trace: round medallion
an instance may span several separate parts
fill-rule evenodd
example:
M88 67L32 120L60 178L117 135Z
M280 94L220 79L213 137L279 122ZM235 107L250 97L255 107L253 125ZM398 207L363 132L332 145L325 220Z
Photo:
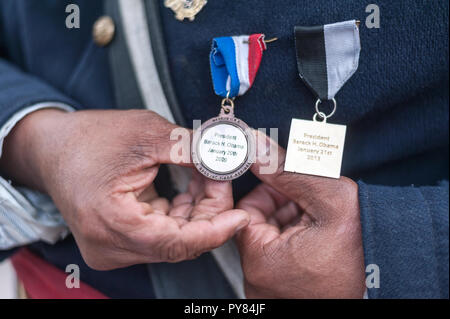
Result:
M240 176L246 172L254 161L255 155L255 139L253 134L249 127L241 120L234 117L232 113L226 114L222 111L218 117L213 118L202 124L200 128L194 132L194 136L192 148L192 157L194 164L199 172L205 176L212 179L221 181L232 180Z

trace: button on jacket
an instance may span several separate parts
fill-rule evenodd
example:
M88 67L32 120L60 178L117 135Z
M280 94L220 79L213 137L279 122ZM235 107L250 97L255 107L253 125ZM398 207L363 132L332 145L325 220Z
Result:
M358 181L365 264L377 264L380 269L380 288L368 289L369 298L448 297L448 56L448 1L436 1L431 4L420 1L396 2L381 0L377 2L381 12L380 29L365 28L365 3L341 1L209 1L193 22L181 22L173 18L173 12L163 6L163 1L135 0L143 3L151 36L151 47L156 60L167 60L167 65L157 63L163 90L176 121L191 127L194 119L206 120L217 115L220 98L214 95L208 65L208 57L212 37L262 32L279 40L269 45L252 89L239 99L236 115L254 128L279 128L279 144L286 147L291 118L311 119L314 113L314 97L299 78L296 66L293 29L295 25L313 26L353 19L361 20L361 52L359 69L337 95L338 109L331 121L348 126L342 174ZM136 90L141 96L132 107L143 107L142 92L128 56L123 62L131 65L121 73L130 77L130 87L122 95L117 84L111 54L114 46L126 42L123 22L114 17L114 37L102 46L94 43L93 30L95 22L106 13L103 1L72 1L79 5L81 14L80 29L67 29L64 24L66 15L64 3L53 1L1 0L0 8L0 126L22 109L39 102L56 101L79 109L118 108L125 93ZM147 266L139 265L115 271L101 272L90 270L83 262L72 236L53 245L34 243L30 249L61 269L72 262L82 265L82 279L109 297L155 297ZM216 279L224 290L230 290L216 263L205 254L196 262L210 269L199 281ZM259 181L250 173L232 183L237 200L253 188ZM0 256L5 259L12 251L1 251Z

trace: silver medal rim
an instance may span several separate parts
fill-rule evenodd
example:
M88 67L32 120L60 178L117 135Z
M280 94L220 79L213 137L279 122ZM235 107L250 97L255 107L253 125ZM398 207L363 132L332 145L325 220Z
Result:
M250 168L254 161L255 157L255 138L248 125L240 119L229 116L218 116L207 121L200 126L201 127L194 132L191 154L196 169L204 176L217 181L227 181L236 179L242 175ZM199 143L204 133L209 129L220 124L225 124L234 126L240 129L246 138L247 144L247 154L245 159L236 170L223 173L213 170L204 164L198 151ZM198 130L202 133L200 135Z

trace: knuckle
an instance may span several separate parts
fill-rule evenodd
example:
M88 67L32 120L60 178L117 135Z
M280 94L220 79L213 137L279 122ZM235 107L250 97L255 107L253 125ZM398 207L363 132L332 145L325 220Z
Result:
M216 248L222 245L229 239L233 236L233 234L230 230L226 230L226 229L217 234L209 246L207 250L215 249Z
M338 182L335 190L336 196L331 197L330 201L332 204L336 212L335 216L337 220L345 220L355 212L358 212L359 217L359 208L358 189L358 185L354 181L350 179L342 176Z
M345 177L341 177L340 179L341 185L341 189L344 194L353 194L357 193L358 186L357 185L352 179Z
M130 111L127 126L131 121L134 133L122 137L123 142L128 146L129 152L125 155L123 160L128 163L130 161L138 162L139 163L146 160L151 160L157 153L160 145L167 143L171 129L176 126L152 111L146 110L142 110L138 111L134 110ZM150 126L152 129L142 129Z

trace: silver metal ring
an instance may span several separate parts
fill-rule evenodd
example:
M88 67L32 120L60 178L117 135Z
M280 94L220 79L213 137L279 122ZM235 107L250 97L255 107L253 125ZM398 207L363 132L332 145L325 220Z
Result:
M336 111L337 107L337 104L335 99L333 97L331 100L333 103L333 109L329 115L325 115L325 118L329 118L333 116ZM324 113L319 110L319 104L323 102L319 99L317 99L315 106L316 114L319 114L321 117Z
M313 121L317 122L317 116L321 116L320 117L324 119L320 122L325 122L326 124L327 118L326 114L322 112L317 112L319 113L315 113L313 117Z

